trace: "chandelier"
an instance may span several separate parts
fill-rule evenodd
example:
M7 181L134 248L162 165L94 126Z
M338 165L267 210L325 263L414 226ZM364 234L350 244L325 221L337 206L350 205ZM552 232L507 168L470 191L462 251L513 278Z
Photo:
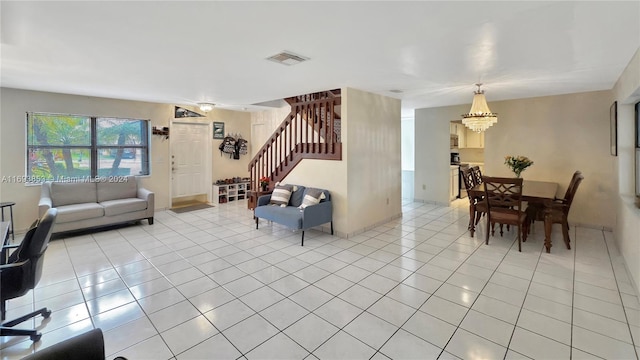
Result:
M479 88L474 93L472 105L468 114L463 114L462 122L465 126L474 131L479 133L484 131L497 122L497 113L492 113L487 104L484 94L484 90L480 90L481 84L474 84Z

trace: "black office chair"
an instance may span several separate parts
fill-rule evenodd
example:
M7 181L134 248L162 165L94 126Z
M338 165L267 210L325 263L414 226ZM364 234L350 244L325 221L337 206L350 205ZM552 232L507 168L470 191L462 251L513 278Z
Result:
M105 351L103 334L101 328L97 328L58 343L23 358L22 360L105 360ZM126 358L118 356L113 360L127 360Z
M15 249L5 261L4 255L0 260L0 309L2 322L5 318L7 300L22 296L35 287L41 277L44 258L44 254L48 246L57 214L57 209L49 209L36 225L30 228L22 241ZM48 318L52 312L48 309L43 308L10 321L3 322L0 327L0 336L30 336L31 341L38 341L42 335L37 330L19 329L13 329L14 326L38 315Z

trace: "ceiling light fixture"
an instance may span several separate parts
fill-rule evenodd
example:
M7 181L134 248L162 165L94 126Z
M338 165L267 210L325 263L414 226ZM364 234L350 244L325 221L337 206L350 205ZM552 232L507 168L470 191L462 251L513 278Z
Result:
M474 131L479 133L484 131L497 122L497 113L492 113L488 107L484 93L480 88L482 84L474 84L479 88L474 93L472 105L469 114L462 114L462 122L465 126Z
M211 103L198 103L199 109L204 112L206 113L214 109L215 104Z

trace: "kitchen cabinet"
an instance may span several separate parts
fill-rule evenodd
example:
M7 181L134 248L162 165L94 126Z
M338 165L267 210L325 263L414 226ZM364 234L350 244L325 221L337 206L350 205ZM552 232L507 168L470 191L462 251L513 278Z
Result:
M456 199L458 197L459 193L459 166L451 166L450 169L451 169L450 173L450 200L452 201Z
M468 128L460 123L450 122L450 135L457 135L458 141L458 148L484 148L484 132L478 133Z
M456 123L452 122L450 122L450 135L458 135L458 127Z
M458 124L457 128L458 142L459 146L457 147L462 148L466 147L466 132L468 128L462 124Z
M478 133L467 128L465 136L464 147L471 148L484 148L484 132Z
M465 145L466 131L466 127L461 123L454 122L450 122L450 132L451 138L456 140L454 146L454 141L452 140L451 148L454 149L467 147Z

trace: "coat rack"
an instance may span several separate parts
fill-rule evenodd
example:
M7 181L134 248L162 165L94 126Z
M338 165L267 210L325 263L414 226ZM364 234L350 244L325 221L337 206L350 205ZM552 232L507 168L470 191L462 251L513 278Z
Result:
M153 126L152 129L152 134L155 135L165 136L165 139L169 139L169 127L164 127L161 129L160 129L155 126Z

